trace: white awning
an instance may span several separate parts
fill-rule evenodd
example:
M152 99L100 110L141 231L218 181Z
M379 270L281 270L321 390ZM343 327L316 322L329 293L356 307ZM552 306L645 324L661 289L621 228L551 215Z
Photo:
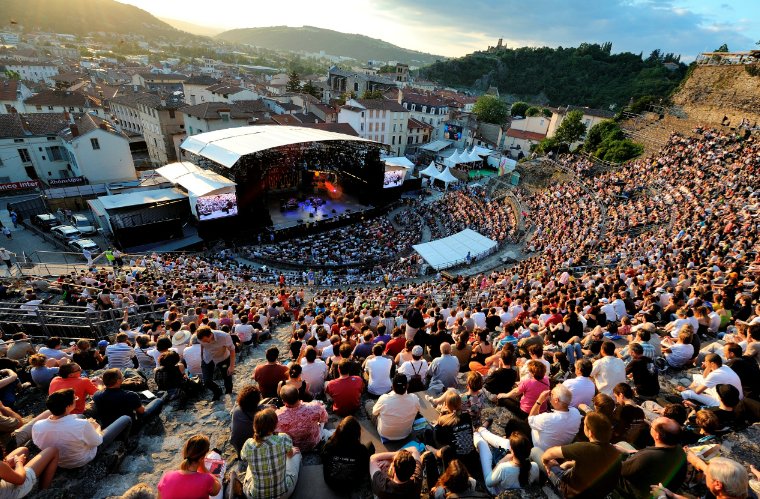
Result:
M231 128L189 136L180 144L180 148L189 152L205 157L230 168L243 156L273 148L294 144L325 141L342 141L365 142L372 145L377 143L366 139L312 128L274 125L258 125L252 126Z
M477 154L474 150L468 154L466 158L467 162L478 162L482 160Z
M442 139L438 139L420 148L424 150L437 152L449 146L453 142L451 141Z
M447 158L452 165L456 164L460 162L460 156L457 151L456 148L454 152L452 155Z
M441 173L439 169L436 167L435 162L431 162L431 164L425 170L420 173L420 175L424 175L435 178L436 177Z
M154 189L143 191L131 191L127 193L98 197L97 199L102 203L103 207L108 210L157 203L187 198L187 194L176 188L169 189Z
M416 166L410 160L403 156L401 157L394 157L384 158L383 160L386 164L390 164L403 167L410 168Z
M443 269L466 261L466 256L469 251L473 259L478 255L487 251L491 250L497 246L496 242L470 229L465 230L448 237L426 243L412 246L426 261L430 266L436 269Z
M189 162L180 162L167 165L156 170L162 176L172 182L180 185L192 193L198 196L203 196L212 192L236 186L236 184L228 179L220 175L210 171L204 170Z
M473 151L480 156L487 156L493 154L495 151L477 146L473 146Z

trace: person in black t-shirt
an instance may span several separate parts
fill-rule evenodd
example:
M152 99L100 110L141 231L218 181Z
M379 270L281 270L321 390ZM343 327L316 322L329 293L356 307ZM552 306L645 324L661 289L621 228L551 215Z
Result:
M352 416L346 416L338 426L335 432L323 446L322 453L323 470L325 482L333 489L341 490L345 488L352 489L360 485L366 473L370 457L376 451L371 441L363 445L360 440L362 430L358 420Z
M491 396L495 397L501 393L509 393L513 388L518 376L518 372L512 368L514 361L514 353L504 348L500 354L501 367L500 367L489 373L484 382L484 388ZM490 400L494 402L495 398Z
M660 389L657 369L652 359L643 355L643 347L638 343L633 343L629 345L629 353L632 359L626 367L626 375L633 379L637 397L645 397L649 398L654 397L659 393Z
M736 343L727 343L724 347L724 356L727 360L726 364L736 373L740 380L745 397L751 394L757 395L760 394L760 367L753 357L743 356L742 347Z
M556 492L562 497L568 499L596 499L605 497L615 489L621 474L622 464L622 454L618 449L609 443L612 431L612 425L605 415L595 412L589 412L584 419L584 433L590 442L579 442L567 445L551 447L542 454L542 463ZM557 462L564 459L562 466Z
M637 406L633 400L633 389L626 383L618 383L613 390L614 397L618 405L613 412L613 425L612 442L618 442L623 441L637 448L641 448L653 444L652 439L649 433L649 427L644 410Z
M102 380L106 388L94 394L93 398L101 425L104 429L122 416L127 415L139 424L144 424L150 418L159 414L163 405L163 399L157 398L144 407L138 393L122 390L121 385L124 377L119 369L115 368L106 370L102 376Z
M430 356L434 359L441 356L440 345L444 343L454 344L455 343L451 335L446 330L444 321L441 320L437 322L437 329L436 333L428 335L427 342L429 350Z
M455 390L451 390L446 393L445 405L448 413L440 416L434 428L435 438L440 448L447 445L451 447L459 459L470 456L475 450L473 439L473 431L471 418L468 412L462 412L462 402L461 397Z

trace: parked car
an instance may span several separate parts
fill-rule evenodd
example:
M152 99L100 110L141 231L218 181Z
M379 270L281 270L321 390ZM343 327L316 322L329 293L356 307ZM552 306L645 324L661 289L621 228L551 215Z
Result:
M31 220L32 224L38 227L44 232L48 232L52 229L50 228L60 225L60 223L56 216L50 213L44 213L42 214L34 215Z
M89 250L93 255L93 257L101 251L99 247L95 242L90 239L77 239L69 242L69 246L75 251L81 253L85 249Z
M79 214L75 214L70 217L69 222L70 225L78 229L82 234L89 235L95 235L97 232L96 228L90 221L86 216Z
M69 225L60 225L51 229L51 234L56 238L62 241L67 242L75 240L80 239L82 235L80 231L73 227Z

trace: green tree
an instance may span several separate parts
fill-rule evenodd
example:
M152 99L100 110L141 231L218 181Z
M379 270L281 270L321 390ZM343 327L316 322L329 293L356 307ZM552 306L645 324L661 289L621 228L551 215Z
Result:
M602 142L614 133L619 132L622 136L622 131L615 122L607 120L596 124L590 129L587 135L583 146L585 151L593 154ZM617 136L614 138L625 138Z
M500 99L494 96L488 95L484 95L477 100L473 107L473 111L481 122L500 125L504 123L508 114L508 110L506 104Z
M525 116L528 117L533 117L538 116L541 112L540 108L534 106L530 106L525 112Z
M582 136L584 136L587 130L586 124L582 123L583 112L579 110L570 111L565 118L560 124L556 131L555 136L558 142L565 145L569 148L571 144L580 140Z
M364 91L361 98L364 99L370 99L381 100L385 98L384 94L382 91L378 90L370 91L369 89Z
M286 92L295 92L297 93L301 91L301 85L296 71L292 71L289 75L289 80L286 85Z
M728 53L729 51L727 44L724 44L719 47L719 48L714 50L714 52L717 52Z
M599 148L594 153L595 157L614 163L621 163L634 158L642 154L645 147L641 144L633 142L629 139L617 140L606 139L601 143Z
M6 78L11 79L21 80L21 76L18 72L5 68L4 70L4 74Z
M320 95L319 88L312 84L311 80L309 80L301 87L301 92L305 94L311 95L318 98Z
M520 101L513 103L511 109L510 113L512 117L521 116L519 117L524 117L527 110L530 106L527 103Z
M342 95L339 98L335 99L335 103L336 103L341 106L345 105L347 100L354 99L356 98L357 94L353 91L350 92Z
M553 114L550 109L546 108L542 108L541 112L545 117L550 118L551 118Z

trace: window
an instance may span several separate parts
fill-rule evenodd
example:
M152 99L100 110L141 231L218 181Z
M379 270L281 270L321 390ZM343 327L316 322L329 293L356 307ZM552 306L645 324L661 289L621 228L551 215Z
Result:
M366 117L365 116L364 112L362 112L361 115L362 118Z
M392 136L392 145L395 145L396 141L396 137L394 136Z
M175 110L171 109L168 110L169 118L171 119L175 119Z
M31 158L29 153L27 149L18 149L18 152L22 162L25 163L29 163L31 162Z
M10 183L10 177L6 177L8 176L4 177L0 177L0 183Z
M229 122L229 115L227 114L222 114L221 117L222 122Z
M65 179L63 178L68 178L72 175L71 174L68 169L63 169L58 171L59 177L60 178Z
M24 139L14 139L14 143L23 143L24 141Z
M36 108L37 111L42 111L42 107L41 105L37 105Z
M55 141L57 138L58 137L50 136L48 138L47 136L47 141Z
M393 120L396 120L397 118L397 112L393 112Z
M74 112L74 107L70 107L68 108L69 112Z
M193 127L191 126L189 126L189 132L191 136L193 133Z
M360 123L360 131L364 131L364 123Z
M62 148L59 146L54 146L45 148L50 161L64 161L65 159Z
M369 112L369 118L373 118L374 116L374 110L370 109Z
M393 132L396 132L397 130L397 126L394 122L393 127Z
M385 122L382 122L381 126L381 130L384 131L385 131Z
M401 131L402 133L403 129L403 123L402 123L400 124L399 125L399 131Z
M544 119L541 119L540 122L540 126L544 126Z
M590 119L586 119L585 122L586 127L589 127L590 125L591 120Z
M359 91L359 86L358 82L354 82L354 91L357 92Z
M80 113L85 111L84 110L83 108L79 108L79 111Z
M384 135L381 135L380 138L380 142L384 143Z
M93 150L99 150L100 148L100 146L97 138L92 138L90 139L91 145Z

